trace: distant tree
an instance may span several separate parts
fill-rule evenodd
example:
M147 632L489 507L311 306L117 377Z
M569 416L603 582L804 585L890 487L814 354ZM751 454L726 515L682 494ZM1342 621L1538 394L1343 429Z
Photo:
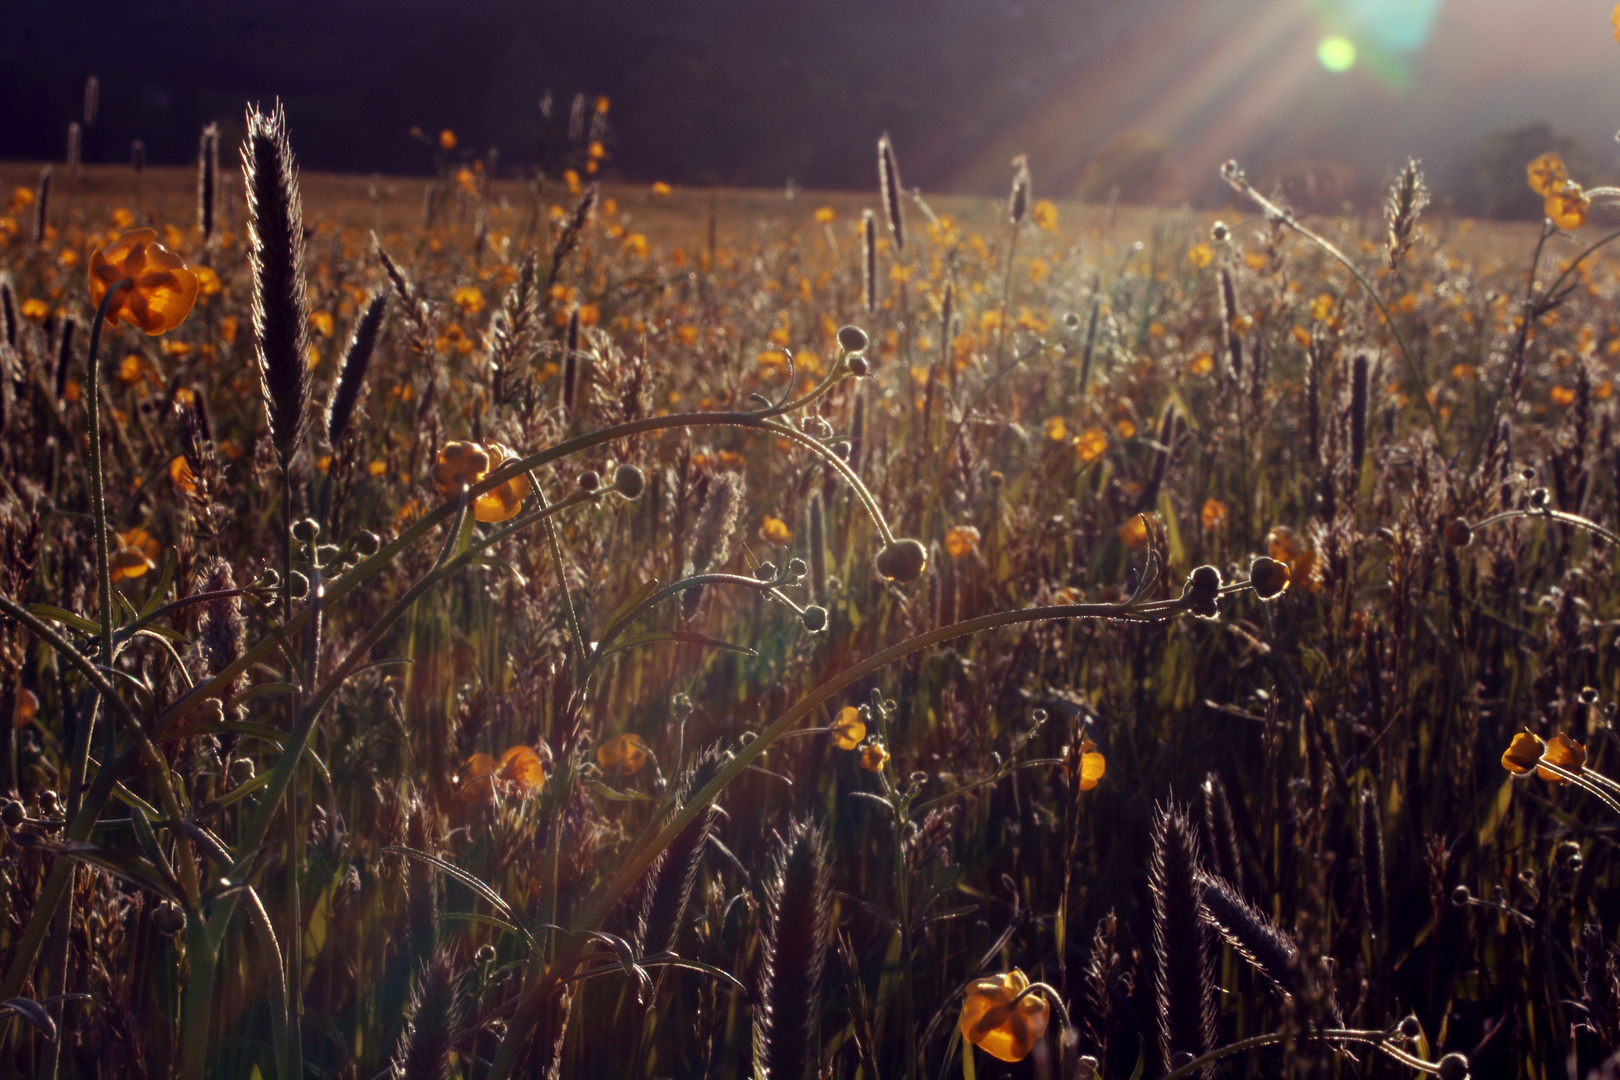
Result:
M1086 168L1077 187L1076 198L1090 202L1107 202L1116 188L1121 203L1160 203L1175 183L1167 142L1156 133L1144 129L1134 128L1119 132L1106 143Z
M1262 178L1261 189L1276 192L1288 205L1301 212L1316 214L1336 214L1342 212L1346 204L1361 205L1367 197L1354 169L1348 165L1336 161L1316 159L1295 159L1267 172Z
M1607 181L1609 171L1599 165L1594 154L1575 137L1557 133L1548 122L1540 121L1514 128L1496 131L1485 136L1455 187L1455 207L1460 212L1481 217L1525 219L1536 219L1543 215L1543 201L1529 189L1526 177L1526 165L1542 153L1555 153L1564 159L1570 178L1588 188Z

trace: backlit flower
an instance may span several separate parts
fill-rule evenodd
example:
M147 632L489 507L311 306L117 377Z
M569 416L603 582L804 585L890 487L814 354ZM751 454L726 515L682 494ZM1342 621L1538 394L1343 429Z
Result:
M764 518L760 531L761 537L768 542L780 545L789 544L793 538L793 532L783 520L767 514Z
M480 444L470 442L451 442L439 451L431 473L434 484L440 494L448 497L458 494L464 486L470 486L488 472L490 465L490 456Z
M1100 459L1108 449L1108 438L1105 432L1095 427L1086 429L1074 439L1074 444L1078 455L1083 463L1090 464Z
M1509 772L1518 775L1526 773L1540 761L1546 746L1539 737L1527 731L1520 731L1514 735L1509 747L1501 757L1501 765Z
M596 750L597 764L605 770L618 769L624 776L634 775L643 768L650 756L650 749L637 735L623 734L604 741Z
M844 750L855 750L866 736L866 726L858 709L852 706L845 706L839 713L830 726L834 742L837 747Z
M947 532L944 541L945 550L954 559L964 558L977 549L980 537L979 531L974 526L955 526Z
M1548 194L1545 199L1544 208L1545 214L1558 228L1565 229L1579 228L1586 223L1589 204L1581 186L1567 180L1563 185Z
M1055 232L1058 225L1058 210L1050 200L1041 199L1036 201L1031 209L1031 218L1038 227L1049 232Z
M155 560L161 549L159 544L145 529L137 527L128 531L116 534L117 547L109 556L110 577L113 582L140 577L155 567Z
M1213 259L1214 255L1213 251L1207 243L1200 242L1189 249L1187 255L1189 263L1195 267L1201 269L1209 266Z
M457 137L453 131L449 129L443 129L439 134L438 141L441 149L447 151L455 149L457 145Z
M1586 754L1584 746L1570 738L1567 734L1559 733L1547 742L1541 761L1558 767L1568 772L1580 773L1584 767ZM1568 780L1545 768L1538 767L1537 774L1540 778L1559 784L1566 784Z
M1106 772L1106 760L1104 755L1096 749L1096 745L1089 739L1082 739L1078 748L1066 748L1065 753L1066 764L1072 779L1080 791L1089 791L1095 788Z
M860 763L862 768L875 773L881 772L891 757L882 742L874 739L865 746L861 751Z
M508 520L516 515L522 508L524 495L528 490L524 475L520 474L509 479L495 488L478 496L474 502L474 513L476 520L486 523L496 523ZM482 476L494 471L508 461L516 460L517 456L510 448L498 443L490 443L486 449L490 464Z
M1564 163L1559 155L1545 152L1527 165L1527 177L1530 188L1537 194L1544 197L1549 196L1559 189L1567 182L1568 176Z
M1200 520L1203 527L1207 530L1215 530L1227 522L1229 515L1229 510L1225 504L1215 498L1207 498L1200 512Z
M199 289L198 278L179 257L157 242L157 233L150 228L127 231L104 248L97 249L91 254L89 282L92 302L99 305L112 284L127 279L133 282L114 297L106 313L107 323L115 326L122 320L154 337L178 326L192 309Z
M1019 997L1031 984L1021 970L1015 970L1000 975L976 980L967 988L960 1023L960 1031L963 1039L1002 1061L1019 1062L1030 1053L1034 1045L1045 1033L1049 1020L1050 1006L1038 992Z

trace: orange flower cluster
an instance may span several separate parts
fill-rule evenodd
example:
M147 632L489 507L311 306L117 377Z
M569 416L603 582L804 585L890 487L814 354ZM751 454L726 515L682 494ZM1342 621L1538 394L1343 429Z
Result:
M509 448L496 442L486 446L472 442L451 442L439 451L431 473L436 490L445 497L453 497L518 456ZM513 518L522 508L526 487L520 474L476 498L473 507L476 520L487 523L497 523Z
M1545 742L1530 731L1521 731L1515 735L1507 751L1502 755L1501 762L1505 770L1519 776L1534 768L1541 779L1562 785L1570 781L1541 765L1543 761L1571 773L1579 773L1583 770L1587 754L1584 746L1562 732Z
M490 755L482 752L473 754L465 763L458 794L465 801L480 801L495 795L512 798L529 798L539 793L546 780L545 763L535 749L524 745L517 745L508 749L498 762Z

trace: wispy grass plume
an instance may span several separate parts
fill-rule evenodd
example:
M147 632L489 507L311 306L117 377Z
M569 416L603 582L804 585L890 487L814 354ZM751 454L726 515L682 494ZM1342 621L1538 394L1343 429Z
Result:
M1153 849L1149 869L1152 914L1153 968L1159 1066L1167 1070L1176 1054L1202 1055L1213 1047L1215 1014L1208 934L1201 911L1202 884L1199 880L1199 852L1195 833L1184 811L1172 805L1160 805L1154 814Z
M712 804L681 831L650 869L636 933L637 945L644 956L672 950L681 929L696 878L718 811ZM703 753L683 777L678 790L677 806L684 806L694 794L710 782L725 764L727 757L717 746Z
M878 142L880 193L889 230L897 251L903 251L905 244L905 232L902 211L901 190L896 157L888 133L883 133Z
M387 294L379 291L371 297L356 326L328 406L326 421L327 442L336 447L348 428L364 387L365 379L379 337L386 312Z
M215 233L219 163L219 128L217 123L212 122L203 128L199 141L198 166L198 224L205 242L211 239Z
M248 211L249 260L253 278L253 318L261 392L275 451L283 469L287 468L300 445L308 425L311 390L307 292L305 284L303 214L294 160L287 136L284 110L279 102L268 114L255 106L247 111L247 134L241 151Z
M451 953L447 947L440 949L424 962L414 978L406 1020L390 1064L389 1075L395 1080L448 1080L452 1073L452 1055L466 1023L467 1000Z
M767 920L754 1014L753 1044L756 1080L806 1080L819 1062L820 985L825 961L830 920L829 871L825 838L817 825L800 822L792 824L774 855L767 885Z

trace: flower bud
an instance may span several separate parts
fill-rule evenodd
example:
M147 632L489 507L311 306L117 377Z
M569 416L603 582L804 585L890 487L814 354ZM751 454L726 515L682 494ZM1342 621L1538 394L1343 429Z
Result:
M869 346L869 338L865 331L858 327L851 325L847 325L838 330L837 337L839 345L846 353L855 354L863 351Z
M0 821L7 829L14 829L22 825L26 819L26 810L22 803L15 800L6 800L3 806L0 806Z
M926 568L928 559L926 548L916 539L899 539L885 546L876 557L875 566L881 576L902 583L909 583L917 580Z
M294 523L292 527L292 535L295 541L304 544L312 543L317 539L320 533L320 527L318 523L309 517Z
M808 571L808 567L804 560L800 558L794 558L789 563L787 569L787 573L794 578L802 578Z
M828 622L828 615L826 609L817 605L809 605L801 613L801 621L807 632L816 633L825 629Z
M578 484L580 490L587 493L596 491L600 486L600 476L595 470L586 470L579 475Z
M289 585L289 594L294 599L303 599L309 592L309 579L299 571L291 571Z
M1452 1052L1443 1056L1437 1064L1437 1075L1440 1080L1468 1080L1470 1075L1469 1068L1469 1062L1466 1056L1460 1053Z
M630 501L639 498L645 489L645 475L639 467L629 464L622 464L615 470L614 485L619 494Z
M1471 543L1473 536L1472 529L1466 521L1460 517L1454 519L1445 526L1443 530L1444 539L1448 545L1459 548L1466 547Z
M777 571L775 564L768 561L763 561L755 570L755 577L762 581L768 581L772 580L776 577Z
M1264 601L1271 600L1282 594L1290 582L1290 571L1286 564L1265 556L1255 557L1251 565L1250 583L1258 597Z
M1410 1014L1400 1021L1399 1028L1400 1035L1409 1040L1414 1040L1422 1036L1422 1026L1417 1017Z
M870 373L870 367L868 361L864 356L852 356L848 362L849 372L856 377L864 377Z
M351 544L354 551L363 557L368 557L375 554L380 549L381 543L380 537L375 533L368 530L360 530L352 537Z
M161 932L168 935L176 935L183 931L186 925L186 915L177 905L170 901L164 901L155 908L152 913L153 924Z

